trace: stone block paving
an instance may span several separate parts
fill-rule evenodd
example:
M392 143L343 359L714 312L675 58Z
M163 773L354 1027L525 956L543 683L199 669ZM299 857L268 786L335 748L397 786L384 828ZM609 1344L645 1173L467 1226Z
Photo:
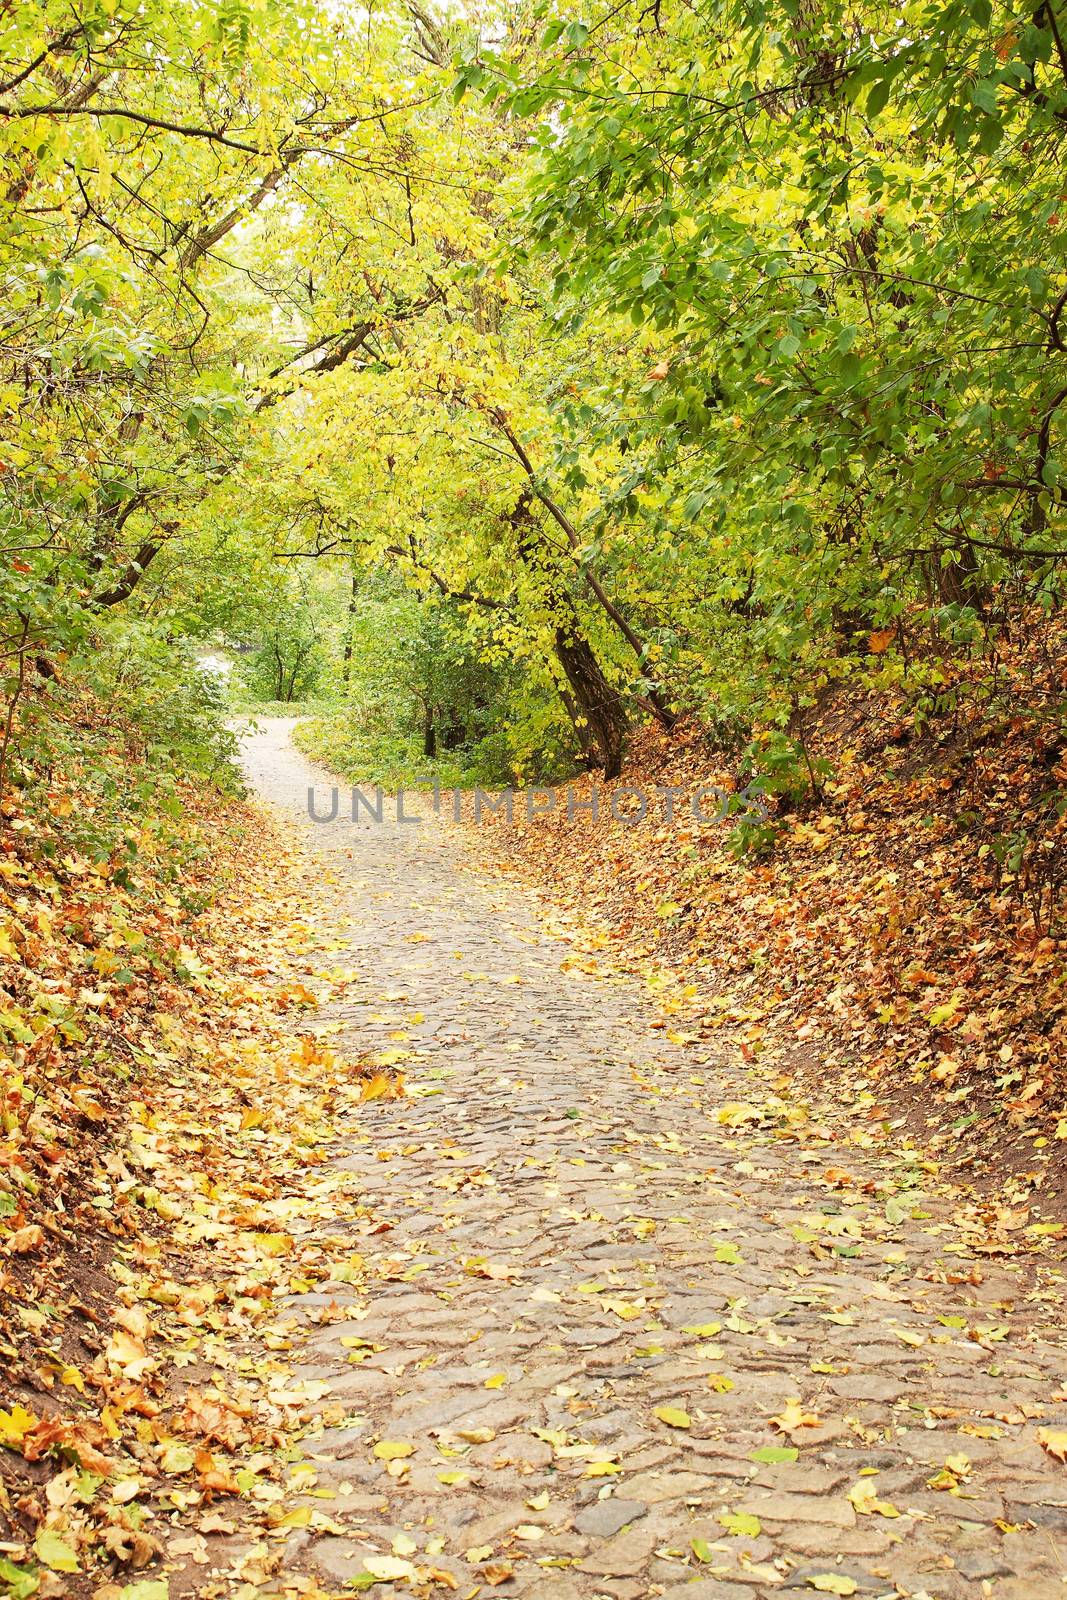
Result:
M884 1155L760 1122L722 1123L719 1106L758 1099L750 1071L669 1041L655 1008L633 982L590 978L520 890L479 873L454 834L438 825L310 824L305 809L309 782L324 805L330 781L291 749L286 724L270 724L246 742L246 769L261 797L295 819L326 883L321 922L336 960L356 974L317 1024L338 1049L404 1051L410 1098L366 1104L332 1163L352 1177L356 1204L308 1227L352 1243L364 1273L291 1300L297 1378L322 1385L330 1419L304 1442L318 1478L312 1501L342 1531L304 1532L286 1559L337 1589L366 1583L375 1600L414 1594L498 1595L526 1600L754 1600L780 1593L1044 1600L1067 1597L1067 1468L1049 1450L1067 1424L1067 1378L1059 1296L1025 1259L974 1253L952 1222L952 1196L925 1194L902 1221L886 1219Z

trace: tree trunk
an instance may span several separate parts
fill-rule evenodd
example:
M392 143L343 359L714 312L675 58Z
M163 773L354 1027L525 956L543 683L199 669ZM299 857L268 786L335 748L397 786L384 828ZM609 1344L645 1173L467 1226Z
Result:
M588 764L602 768L606 778L616 778L621 770L627 723L619 696L606 679L590 645L581 635L558 628L555 635L555 649L571 691L563 698L572 717Z
M350 682L353 651L352 640L352 629L357 607L358 581L357 575L354 570L352 574L350 595L347 608L347 623L345 641L342 659L342 681L347 686Z
M528 453L512 429L503 410L497 407L488 414L507 439L531 483L531 496L537 498L565 533L570 548L582 577L613 624L623 636L644 670L646 654L645 645L627 619L607 594L591 565L577 561L582 542L572 522L544 489L538 486L536 473ZM677 725L678 717L669 707L658 689L649 683L644 694L636 696L640 702L669 732Z
M621 697L608 681L591 646L580 630L578 614L560 573L555 569L550 553L547 558L539 540L540 527L531 510L532 489L523 492L508 520L517 535L517 552L524 565L540 578L544 604L554 623L554 649L570 690L560 695L576 730L585 765L602 769L606 777L616 777L620 773L628 723Z

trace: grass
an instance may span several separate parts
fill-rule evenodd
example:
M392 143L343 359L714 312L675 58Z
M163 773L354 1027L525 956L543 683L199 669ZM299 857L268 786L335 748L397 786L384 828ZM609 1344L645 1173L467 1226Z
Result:
M419 737L401 732L387 732L361 724L350 709L333 707L302 720L294 731L294 742L303 753L325 766L337 776L359 785L379 785L390 794L401 788L428 788L436 781L443 789L483 787L496 788L511 781L500 765L498 751L495 763L481 746L444 751L435 759L424 755Z

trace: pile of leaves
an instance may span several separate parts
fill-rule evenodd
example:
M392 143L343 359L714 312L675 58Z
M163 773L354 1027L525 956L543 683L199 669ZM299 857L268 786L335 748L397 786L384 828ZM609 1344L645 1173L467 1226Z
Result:
M307 891L284 847L242 803L202 784L179 783L166 817L148 807L102 857L65 848L85 794L54 772L46 808L18 790L6 799L0 875L0 956L3 1120L0 1160L0 1592L16 1597L93 1593L100 1600L158 1600L168 1594L159 1559L196 1557L205 1534L280 1518L283 1446L307 1420L305 1397L287 1393L281 1360L262 1373L238 1372L242 1337L271 1313L276 1288L308 1287L345 1267L286 1231L289 1216L314 1214L314 1199L301 1186L322 1160L333 1114L369 1095L397 1092L392 1078L337 1059L302 1027L314 962L302 915ZM239 1561L254 1563L255 1538L245 1536ZM131 747L122 748L129 779L139 774Z
M590 943L663 990L690 1035L737 1046L758 1077L789 1079L871 1119L897 1118L965 1176L1006 1175L1051 1199L1067 1148L1067 970L1063 961L1067 829L1063 816L1064 745L1047 710L1063 691L1061 642L1053 651L1016 645L1003 665L1004 697L998 706L968 692L967 668L959 668L953 715L931 719L898 689L872 693L842 687L825 696L792 740L812 781L761 798L767 814L703 823L694 819L689 798L715 783L736 794L748 774L711 752L698 730L668 739L650 731L635 743L627 772L618 785L575 783L569 811L562 791L552 809L530 818L519 805L513 828L483 810L482 840L505 870L519 871L598 929ZM706 792L699 808L710 817L722 807ZM639 806L634 787L649 799L646 819L634 821ZM597 816L579 807L597 797Z

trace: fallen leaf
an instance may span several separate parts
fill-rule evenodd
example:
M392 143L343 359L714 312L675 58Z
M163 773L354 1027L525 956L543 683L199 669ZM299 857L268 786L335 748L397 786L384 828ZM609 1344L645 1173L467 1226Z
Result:
M669 1427L677 1429L689 1429L691 1425L691 1418L685 1410L677 1407L664 1405L655 1408L654 1415Z

